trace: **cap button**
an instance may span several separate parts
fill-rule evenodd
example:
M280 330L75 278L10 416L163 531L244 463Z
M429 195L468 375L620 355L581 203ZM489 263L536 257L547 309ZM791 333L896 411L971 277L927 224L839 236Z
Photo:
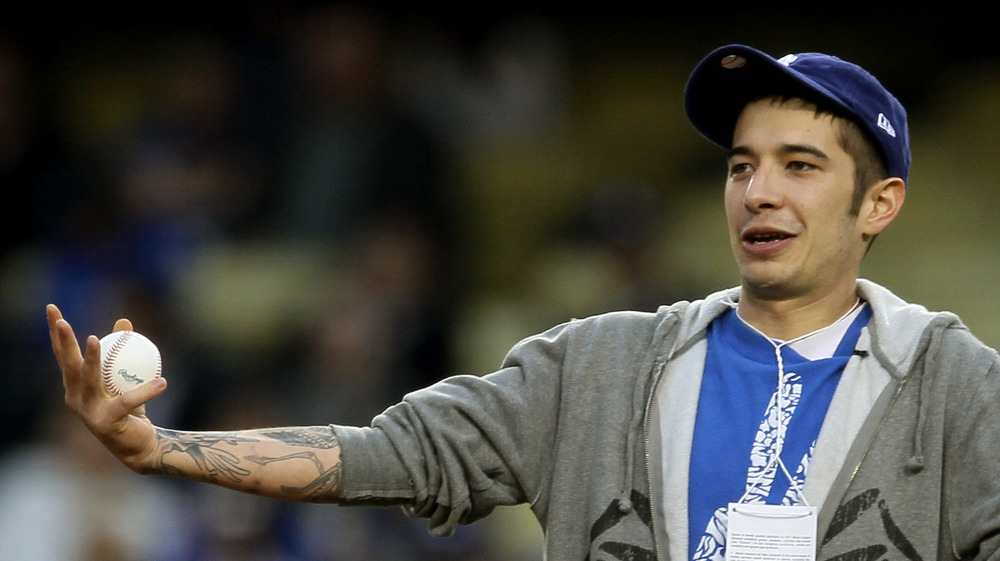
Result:
M726 69L736 69L744 66L747 62L745 58L739 55L731 54L724 57L721 61L721 66Z

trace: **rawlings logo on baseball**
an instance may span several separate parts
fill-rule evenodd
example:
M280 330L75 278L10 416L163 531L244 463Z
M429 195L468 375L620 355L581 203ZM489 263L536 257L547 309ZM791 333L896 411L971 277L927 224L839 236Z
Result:
M146 337L134 331L125 330L111 333L100 339L102 358L102 377L107 388L113 395L119 395L161 375L161 360L159 351L155 344Z

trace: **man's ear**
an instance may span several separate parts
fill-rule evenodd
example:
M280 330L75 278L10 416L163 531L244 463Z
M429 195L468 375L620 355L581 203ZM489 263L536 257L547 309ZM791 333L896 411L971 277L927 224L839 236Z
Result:
M864 220L863 233L870 237L877 235L887 227L897 216L905 200L906 190L905 182L900 178L893 177L881 180L870 188L865 203L862 207L862 216Z

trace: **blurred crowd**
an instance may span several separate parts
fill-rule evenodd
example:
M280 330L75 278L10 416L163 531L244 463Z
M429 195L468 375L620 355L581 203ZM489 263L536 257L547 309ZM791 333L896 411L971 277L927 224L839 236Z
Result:
M516 21L474 40L418 21L401 26L357 5L330 5L293 13L271 14L236 35L188 27L95 36L41 55L19 37L0 37L0 183L6 196L0 275L0 561L118 561L508 560L540 558L536 532L523 532L517 516L476 524L447 539L430 538L423 522L406 519L399 510L289 504L176 481L134 476L113 461L65 410L42 308L56 302L82 338L106 333L117 317L128 317L160 346L170 389L147 409L157 425L196 430L327 423L364 424L408 391L460 371L489 371L515 339L572 316L623 306L650 309L666 299L689 296L676 284L664 283L653 251L661 232L662 193L651 184L624 174L585 180L566 163L566 125L571 64L557 30L538 20ZM536 302L514 298L518 284L546 282ZM543 236L556 242L545 254L534 244Z

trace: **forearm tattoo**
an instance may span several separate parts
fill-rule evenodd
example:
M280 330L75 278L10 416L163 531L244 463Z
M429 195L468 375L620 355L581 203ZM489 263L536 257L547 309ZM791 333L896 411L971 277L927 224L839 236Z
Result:
M159 455L159 473L171 475L183 475L182 471L168 460L168 455L179 453L191 459L205 478L212 482L238 484L244 481L252 472L247 462L260 466L265 466L295 459L307 460L315 466L318 475L303 486L281 486L281 492L290 498L316 502L332 500L339 488L343 465L338 461L334 466L325 466L315 450L328 450L336 448L340 445L335 433L328 427L302 427L297 428L263 429L258 431L191 433L157 429L157 435L161 443ZM302 451L273 456L247 455L241 457L228 448L243 444L262 443L269 441L277 441L290 447L304 448Z
M226 479L236 483L240 481L251 472L240 466L240 459L230 451L223 449L220 445L236 445L242 443L260 442L260 439L246 436L239 436L234 433L186 433L157 429L157 435L161 443L159 458L160 472L171 475L182 475L181 471L167 461L166 457L174 452L188 456L202 472L211 480Z
M311 461L317 469L318 476L306 485L298 487L282 486L282 492L310 501L316 501L333 497L339 487L343 465L339 461L331 467L325 467L313 449L332 449L339 446L339 442L332 429L317 427L296 429L269 429L262 432L267 436L293 446L303 447L311 449L305 451L273 457L259 456L248 456L244 459L263 466L293 459L305 459Z

